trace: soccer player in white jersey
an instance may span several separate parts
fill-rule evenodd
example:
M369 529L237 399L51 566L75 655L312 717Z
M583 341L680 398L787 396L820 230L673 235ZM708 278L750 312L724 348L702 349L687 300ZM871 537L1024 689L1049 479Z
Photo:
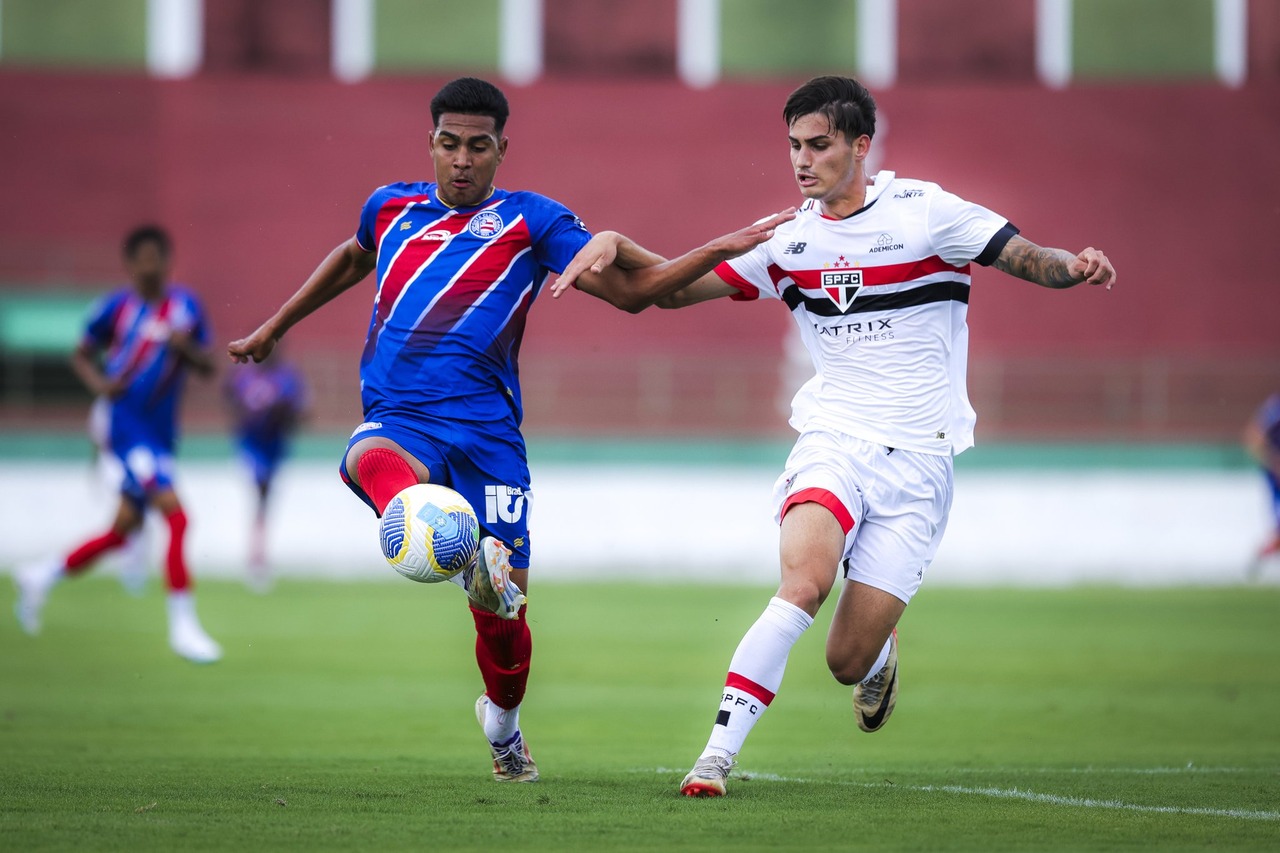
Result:
M846 77L819 77L792 92L784 108L795 178L805 202L794 220L779 226L771 239L681 288L636 294L631 311L650 303L672 309L723 296L739 300L778 299L793 313L817 372L794 397L791 424L800 435L773 492L780 533L781 584L763 613L742 639L731 661L709 742L680 788L687 796L720 796L743 743L779 690L790 649L809 626L842 572L844 578L826 645L827 665L838 683L852 686L856 723L864 732L878 731L893 712L898 686L896 623L919 586L945 529L952 498L952 456L971 446L975 415L966 395L967 307L972 263L987 265L1048 288L1114 284L1115 270L1102 252L1090 247L1076 253L1034 245L1003 217L949 193L934 183L900 178L885 170L869 178L864 165L875 131L875 103L863 85ZM552 288L557 296L583 271L640 263L648 253L616 234L601 232L583 249ZM586 278L578 286L593 293Z

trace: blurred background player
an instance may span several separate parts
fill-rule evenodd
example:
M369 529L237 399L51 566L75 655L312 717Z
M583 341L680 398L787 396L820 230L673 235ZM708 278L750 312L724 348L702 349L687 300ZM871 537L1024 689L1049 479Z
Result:
M178 655L203 664L219 660L222 651L204 630L197 618L189 573L183 551L187 517L173 487L173 463L179 400L187 371L209 376L213 368L208 346L209 332L201 304L189 289L168 283L172 240L157 226L142 226L128 234L123 245L124 264L132 284L101 299L92 310L83 337L71 359L74 372L91 393L109 400L109 450L123 469L117 514L109 530L82 543L65 557L26 567L15 575L19 596L16 608L21 627L29 634L39 633L42 611L51 590L62 579L84 573L101 554L120 548L142 524L148 506L160 512L170 530L167 564L169 643Z
M493 181L509 147L503 132L509 109L504 93L488 82L462 77L444 86L430 102L434 128L428 139L436 181L389 184L378 189L366 200L355 236L336 247L292 297L251 335L228 345L233 361L263 360L292 326L376 270L378 288L360 369L364 420L351 436L339 470L346 484L379 515L395 495L412 484L430 482L456 489L476 508L483 538L476 562L453 580L468 592L477 635L476 657L486 687L475 708L491 750L496 781L533 782L539 775L519 727L519 712L528 679L531 643L523 591L528 589L530 476L520 426L523 414L516 362L528 311L550 271L560 272L591 237L579 219L562 204L535 193L496 189ZM752 226L667 263L637 270L609 267L602 292L625 295L669 274L692 279L771 235L768 224Z
M254 517L251 523L248 562L248 582L253 589L264 590L270 585L270 573L266 551L266 516L274 476L288 449L306 406L306 391L302 376L295 366L278 354L268 363L250 363L239 365L228 374L225 391L234 419L234 432L241 458L253 477L256 493Z
M818 372L794 398L791 424L800 434L774 490L782 578L777 593L740 643L731 661L710 740L680 788L686 796L721 796L737 754L779 689L790 649L811 624L843 567L845 578L827 639L826 662L837 682L853 686L853 709L859 729L877 732L893 712L898 686L896 624L917 590L945 531L952 500L952 456L971 446L975 418L965 387L970 263L988 265L1045 287L1066 288L1082 283L1111 286L1115 273L1104 254L1090 247L1077 254L1030 244L1005 218L922 181L897 178L886 170L869 179L865 163L875 131L876 104L864 86L848 77L818 77L793 92L784 106L794 178L806 201L793 221L781 225L772 239L656 303L673 309L724 296L740 300L779 299L791 311ZM552 288L558 294L580 269L593 269L631 251L624 238L607 232L597 235Z
M1273 525L1271 537L1260 549L1251 563L1248 572L1251 580L1258 576L1268 561L1280 556L1280 392L1269 397L1246 425L1243 439L1245 447L1260 467L1268 485L1272 503Z

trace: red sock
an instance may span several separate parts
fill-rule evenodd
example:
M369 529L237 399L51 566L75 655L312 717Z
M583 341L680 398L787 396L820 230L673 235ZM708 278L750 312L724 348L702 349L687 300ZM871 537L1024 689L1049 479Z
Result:
M91 562L103 553L121 546L126 540L125 536L111 529L106 533L87 541L74 550L65 560L65 566L68 574L76 574L86 570Z
M380 516L391 499L402 490L417 483L418 479L408 462L392 450L384 448L374 448L363 452L357 463L357 477L359 486L373 502Z
M532 647L530 630L525 618L526 607L521 607L517 620L505 620L490 612L478 609L471 607L477 631L476 656L489 699L498 707L510 710L521 704L526 689Z
M170 531L169 547L167 557L167 577L169 590L174 593L188 590L192 584L183 554L185 532L187 524L187 517L182 509L178 509L166 518Z

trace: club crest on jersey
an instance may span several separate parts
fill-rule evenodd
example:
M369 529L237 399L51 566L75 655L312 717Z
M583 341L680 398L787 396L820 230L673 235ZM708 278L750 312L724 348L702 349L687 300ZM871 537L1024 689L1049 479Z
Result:
M471 233L482 238L488 238L492 237L501 231L504 224L500 215L493 211L481 211L473 216L470 221L468 227Z
M856 297L863 284L862 270L823 270L821 274L820 283L822 291L829 297L841 312L847 311Z

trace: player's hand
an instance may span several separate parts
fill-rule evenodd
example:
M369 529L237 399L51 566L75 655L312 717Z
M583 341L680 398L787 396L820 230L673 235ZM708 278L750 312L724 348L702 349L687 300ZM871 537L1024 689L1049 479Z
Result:
M1079 278L1082 283L1093 285L1104 285L1107 290L1111 289L1116 280L1116 273L1114 268L1103 252L1088 246L1079 253L1069 267L1070 272Z
M109 379L104 376L101 381L92 390L95 396L103 396L109 399L114 400L122 396L127 389L129 384L128 378L123 376Z
M246 363L251 359L256 363L262 362L270 355L279 339L265 324L247 337L229 343L227 349L228 355L233 362L240 364Z
M557 298L574 284L581 275L588 271L598 274L615 261L621 236L618 232L604 231L594 235L582 249L577 253L551 287L551 298Z
M797 214L796 208L791 207L740 230L713 240L709 245L713 250L724 254L725 259L738 257L756 246L771 239L777 227L795 218Z

